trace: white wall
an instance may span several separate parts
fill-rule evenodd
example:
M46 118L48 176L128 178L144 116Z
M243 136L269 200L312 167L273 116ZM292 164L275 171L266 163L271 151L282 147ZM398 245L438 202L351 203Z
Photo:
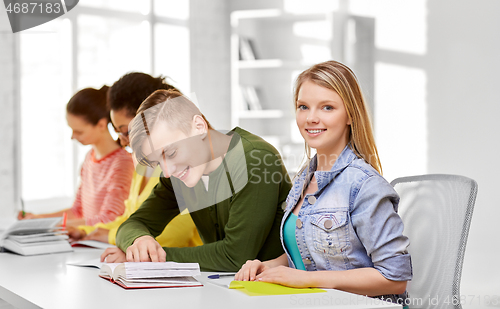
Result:
M376 137L384 169L384 175L390 181L397 177L425 173L442 173L463 175L476 180L479 188L467 246L462 279L462 295L475 295L474 305L486 305L487 296L500 295L500 271L497 260L500 253L500 225L498 221L500 213L497 176L500 172L500 167L496 162L496 156L500 151L500 120L500 94L498 90L500 82L500 0L407 0L403 3L396 0L350 0L350 9L363 14L373 14L376 18L376 32L379 38L376 55L375 120Z
M500 77L500 1L496 0L428 0L428 53L425 68L428 78L427 94L428 138L428 172L460 174L475 179L478 183L478 195L472 221L466 253L462 284L463 293L490 295L500 295L500 270L498 266L498 258L500 254L500 215L499 182L500 166L497 162L497 156L500 151L500 93L499 89Z
M0 114L0 218L12 215L19 204L19 187L18 170L16 164L18 156L18 150L17 133L14 127L19 126L18 108L19 110L17 75L18 69L16 66L16 40L10 29L10 25L5 10L0 9Z
M231 130L230 113L230 52L230 27L229 8L227 0L190 0L190 29L191 89L196 94L201 110L214 128L218 130Z

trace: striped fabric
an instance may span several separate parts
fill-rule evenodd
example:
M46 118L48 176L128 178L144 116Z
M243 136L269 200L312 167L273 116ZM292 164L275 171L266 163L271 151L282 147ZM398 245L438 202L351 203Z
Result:
M124 212L125 207L124 200L127 199L134 170L133 162L130 154L120 148L105 156L99 160L95 159L93 149L87 153L81 169L81 182L76 195L72 208L73 213L79 218L85 218L87 225L93 225L99 222L107 223L113 220Z

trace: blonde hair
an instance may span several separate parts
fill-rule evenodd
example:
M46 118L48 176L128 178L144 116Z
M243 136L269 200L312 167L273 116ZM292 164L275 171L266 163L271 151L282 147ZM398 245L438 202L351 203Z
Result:
M343 64L336 61L328 61L315 65L301 73L296 80L294 90L294 98L295 110L297 107L298 94L303 83L307 81L310 81L318 85L334 91L342 98L350 122L349 143L351 150L360 158L362 158L382 175L382 169L377 149L374 138L368 111L358 80L352 70ZM305 144L307 161L301 171L306 168L311 158L311 148Z

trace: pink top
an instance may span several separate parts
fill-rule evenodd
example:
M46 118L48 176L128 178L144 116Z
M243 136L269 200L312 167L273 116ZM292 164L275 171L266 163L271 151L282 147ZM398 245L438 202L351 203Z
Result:
M125 208L124 202L128 196L134 169L133 162L130 154L120 148L98 160L95 159L93 149L87 153L81 169L81 182L76 195L75 200L71 209L77 217L86 219L86 225L93 225L99 222L107 223L113 220L124 212Z

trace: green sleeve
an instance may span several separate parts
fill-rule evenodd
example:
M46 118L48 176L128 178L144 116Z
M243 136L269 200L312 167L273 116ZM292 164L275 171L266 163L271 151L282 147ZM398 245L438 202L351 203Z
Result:
M119 227L116 238L116 242L118 247L125 252L128 247L139 237L146 235L150 235L156 237L162 233L165 227L179 212L175 196L170 179L161 177L159 182L153 190L150 195L142 204L136 212L135 212Z
M273 237L273 256L277 257L283 253L279 240L279 223L283 214L281 204L285 199L290 187L288 175L278 155L264 150L254 150L253 155L247 156L248 183L230 199L225 201L229 204L229 212L225 226L223 239L197 247L183 248L165 248L168 260L180 262L198 262L202 270L209 271L237 271L248 260L255 259L266 242L269 243L268 236ZM275 162L269 165L261 163L264 155L268 155L268 162ZM272 228L273 233L269 234Z

